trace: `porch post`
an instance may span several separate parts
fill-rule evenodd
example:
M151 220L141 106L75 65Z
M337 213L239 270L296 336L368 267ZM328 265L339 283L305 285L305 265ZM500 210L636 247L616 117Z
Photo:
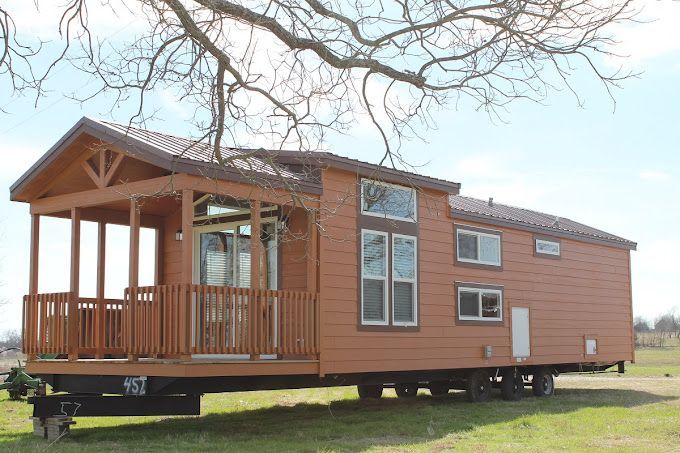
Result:
M158 227L155 231L156 236L155 239L155 257L154 280L154 285L159 285L163 284L164 271L163 267L164 263L164 251L165 231L163 227Z
M68 333L67 337L68 341L68 358L70 361L77 360L78 356L79 338L79 281L80 259L80 228L81 212L80 208L71 208L71 255L70 278L70 298L68 304Z
M139 246L140 224L140 217L139 206L136 199L130 198L130 221L129 264L129 281L128 285L130 289L129 291L130 299L136 299L136 292L132 289L138 286L139 264ZM131 310L129 317L129 328L130 332L135 332L135 310ZM132 361L136 361L139 357L135 354L128 353L127 358ZM134 342L140 340L133 334L130 340ZM136 306L136 300L130 304Z
M260 265L261 249L260 230L261 232L260 212L261 202L258 200L250 200L251 236L250 240L251 246L250 266L251 266L250 286L254 291L249 299L249 313L255 313L254 320L250 315L248 318L248 325L247 330L250 344L255 346L255 352L258 350L262 340L259 336L262 332L258 332L257 326L260 324L260 320L264 317L264 313L259 312L258 307L262 307L257 290L261 290L260 277ZM250 360L257 360L260 358L259 353L250 353Z
M105 290L105 265L106 243L106 222L99 221L98 226L97 270L96 294L97 304L97 316L96 351L95 358L103 358L104 354L105 340L105 321L106 313Z
M315 294L318 290L317 286L318 264L318 230L316 212L311 210L307 212L308 220L308 231L307 238L308 236L307 253L307 291Z
M29 287L28 295L38 294L39 268L39 244L40 216L36 214L31 214L31 231L30 254ZM29 303L24 300L24 307L22 311L22 339L25 338L26 322L26 315L37 308L31 307ZM30 354L27 360L34 360L37 356L34 354Z
M193 219L194 215L193 198L193 190L182 190L182 220L181 271L182 283L187 284L192 284L193 280L192 276L193 272Z
M30 255L29 289L29 294L38 294L39 268L39 261L40 215L35 214L31 214L31 232Z
M180 316L179 325L183 340L182 351L179 359L187 361L191 360L192 337L192 293L189 286L193 283L193 228L194 208L193 204L194 196L193 190L186 189L182 191L182 232L181 255L181 282L183 285L180 300L184 301L184 309Z
M130 199L130 232L129 255L129 287L138 287L139 265L139 249L140 227L140 217L139 206L135 198Z
M261 202L258 200L250 200L251 208L250 212L251 222L251 272L250 285L252 289L261 289L260 274L261 243L260 236L261 225L260 212Z

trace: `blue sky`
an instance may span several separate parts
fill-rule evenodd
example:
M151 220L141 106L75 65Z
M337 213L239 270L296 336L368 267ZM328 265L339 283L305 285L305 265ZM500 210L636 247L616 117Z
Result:
M677 84L680 79L680 2L651 2L644 16L660 20L614 30L630 67L644 71L640 77L626 82L623 89L615 92L616 110L599 83L584 72L577 73L576 84L585 106L581 109L571 93L554 91L543 105L520 101L510 105L501 122L466 107L435 114L438 128L426 133L427 141L406 142L402 151L407 161L420 166L421 173L461 182L463 194L534 209L576 220L639 242L638 251L632 253L634 313L651 318L675 306L680 310L680 299L673 287L680 278L680 239L677 234L680 217L680 149L680 91ZM33 98L11 98L4 80L0 86L0 105L11 113L0 115L0 186L6 190L0 200L0 297L10 301L0 314L0 330L21 325L20 302L28 287L29 214L27 205L9 202L8 187L83 115L126 121L131 107L125 105L108 116L109 98L81 105L61 95L88 86L88 80L65 66L56 73L49 86L53 91L35 107ZM69 222L49 219L42 224L40 292L68 290ZM353 128L351 136L332 136L328 146L332 152L375 162L383 151L375 133L364 125ZM161 110L161 120L151 123L149 127L181 135L193 133L184 119L185 109L167 92L159 92L153 100ZM122 227L109 230L110 252L110 263L123 263L107 283L113 293L124 286L127 273L127 231ZM94 291L93 263L96 251L94 226L84 225L82 290L87 293ZM132 22L123 17L105 30L109 35L127 33ZM36 29L55 26L47 19L34 19L30 25ZM151 279L150 263L142 263L142 283ZM145 232L141 245L151 251L152 238Z

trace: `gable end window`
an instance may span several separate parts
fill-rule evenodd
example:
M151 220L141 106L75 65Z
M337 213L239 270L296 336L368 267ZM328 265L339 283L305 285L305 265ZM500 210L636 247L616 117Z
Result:
M367 179L362 179L361 184L361 210L362 214L371 216L412 222L416 222L416 214L417 210L416 201L416 191L412 188L385 183Z
M540 238L536 237L534 241L534 251L537 256L560 257L561 253L561 243L557 240Z
M473 229L460 226L456 228L456 260L460 263L466 263L501 267L501 234L492 230L485 230Z
M503 291L499 288L484 288L460 285L457 288L458 319L465 321L502 321L503 301Z

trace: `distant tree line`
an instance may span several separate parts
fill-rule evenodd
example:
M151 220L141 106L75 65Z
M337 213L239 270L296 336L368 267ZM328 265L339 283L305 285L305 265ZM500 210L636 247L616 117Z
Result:
M21 348L21 334L19 330L15 329L9 329L0 334L0 351L10 348Z
M680 339L680 314L677 308L673 308L667 312L658 316L652 321L641 316L634 317L634 326L636 346L649 347L664 347L671 338Z

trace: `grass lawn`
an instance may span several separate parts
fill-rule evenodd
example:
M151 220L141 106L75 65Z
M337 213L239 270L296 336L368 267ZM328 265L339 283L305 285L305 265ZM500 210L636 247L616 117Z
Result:
M629 367L630 373L569 376L558 377L555 397L539 399L531 396L528 389L524 399L518 402L503 402L497 394L491 402L479 404L467 403L463 392L451 392L448 397L435 399L424 390L413 400L396 399L392 390L386 390L383 400L368 403L358 401L354 387L209 395L202 399L202 417L154 417L80 418L69 436L52 445L31 435L29 421L30 407L24 402L7 401L6 391L1 394L0 411L6 415L0 427L0 451L39 450L67 451L77 450L96 451L185 451L225 450L230 451L430 451L456 450L495 451L535 451L556 450L575 451L617 448L626 451L680 451L680 346L658 350L638 350L636 364Z

